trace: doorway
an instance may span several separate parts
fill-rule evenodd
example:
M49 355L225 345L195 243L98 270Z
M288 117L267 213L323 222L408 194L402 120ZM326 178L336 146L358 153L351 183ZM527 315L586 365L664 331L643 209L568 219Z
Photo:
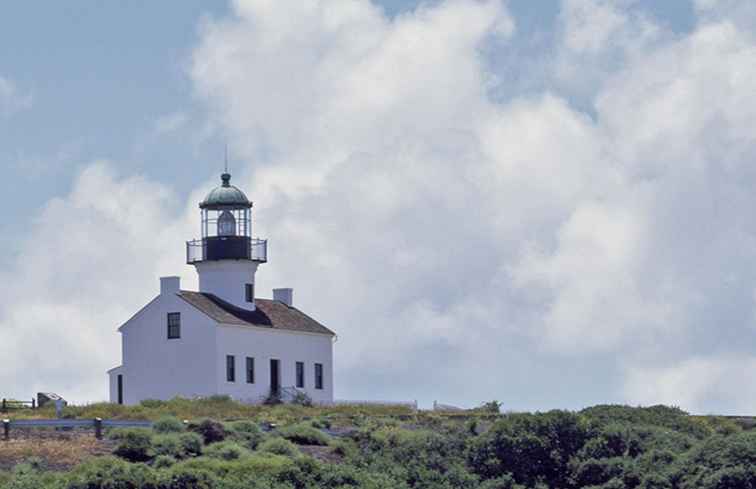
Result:
M118 376L117 374L117 400L118 404L123 404L123 375L119 374Z
M270 379L271 393L278 394L280 390L280 363L278 359L270 359Z

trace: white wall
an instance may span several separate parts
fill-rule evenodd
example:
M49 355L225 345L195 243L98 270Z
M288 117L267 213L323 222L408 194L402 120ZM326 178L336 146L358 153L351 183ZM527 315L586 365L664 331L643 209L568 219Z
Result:
M331 336L267 330L263 328L227 325L220 325L218 329L216 348L217 354L217 361L216 365L218 392L243 401L259 402L270 393L270 359L280 360L280 387L292 387L296 385L296 371L295 362L300 361L305 363L305 390L315 402L333 402L333 344ZM236 377L235 382L226 382L226 355L235 355ZM246 357L255 357L255 383L249 385L246 381ZM322 390L315 389L314 363L322 363L324 383Z
M199 279L199 291L213 294L239 307L254 310L254 304L246 302L245 289L245 284L250 283L254 284L254 277L258 266L257 262L242 260L221 260L217 261L203 261L195 264Z
M124 403L133 405L144 399L168 399L178 396L188 397L212 395L216 393L215 342L216 323L172 292L160 295L121 328L123 355L122 373L124 377ZM181 337L177 339L167 339L167 316L169 312L181 312ZM111 385L111 402L116 402L115 389ZM116 379L111 375L112 383Z

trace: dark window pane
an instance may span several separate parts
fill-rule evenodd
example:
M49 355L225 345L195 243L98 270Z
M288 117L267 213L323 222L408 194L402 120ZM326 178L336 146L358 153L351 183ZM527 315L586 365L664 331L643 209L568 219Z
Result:
M315 367L315 388L318 389L323 389L323 365L316 362Z
M299 388L304 388L305 384L304 375L304 362L296 362L296 387Z
M180 338L180 313L168 313L167 318L167 335L168 339L176 339Z
M233 355L227 355L226 359L227 361L227 381L231 382L235 382L235 359Z
M245 298L246 302L254 302L254 284L245 284Z
M250 357L246 357L246 371L247 383L253 383L255 382L254 377L255 379L254 366L254 358Z

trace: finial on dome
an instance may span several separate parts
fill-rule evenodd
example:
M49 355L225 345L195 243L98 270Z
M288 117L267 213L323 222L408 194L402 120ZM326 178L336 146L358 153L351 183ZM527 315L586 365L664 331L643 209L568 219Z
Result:
M231 176L229 173L225 172L221 175L222 185L224 187L228 187L230 186L230 182Z

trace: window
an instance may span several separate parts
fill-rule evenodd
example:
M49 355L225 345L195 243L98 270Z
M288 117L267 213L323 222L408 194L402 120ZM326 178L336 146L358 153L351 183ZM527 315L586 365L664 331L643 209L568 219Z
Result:
M236 221L233 215L230 211L226 210L221 213L221 214L218 220L218 236L232 236L236 235Z
M168 313L167 318L167 339L180 339L180 313L175 312L173 313Z
M227 355L226 360L227 382L235 382L235 357L232 355Z
M323 365L319 363L315 363L315 388L318 389L323 389Z
M296 388L305 388L304 369L304 362L296 362Z
M246 357L246 379L247 383L255 383L254 358L250 357Z
M246 302L250 303L254 302L254 284L245 284L245 296Z

